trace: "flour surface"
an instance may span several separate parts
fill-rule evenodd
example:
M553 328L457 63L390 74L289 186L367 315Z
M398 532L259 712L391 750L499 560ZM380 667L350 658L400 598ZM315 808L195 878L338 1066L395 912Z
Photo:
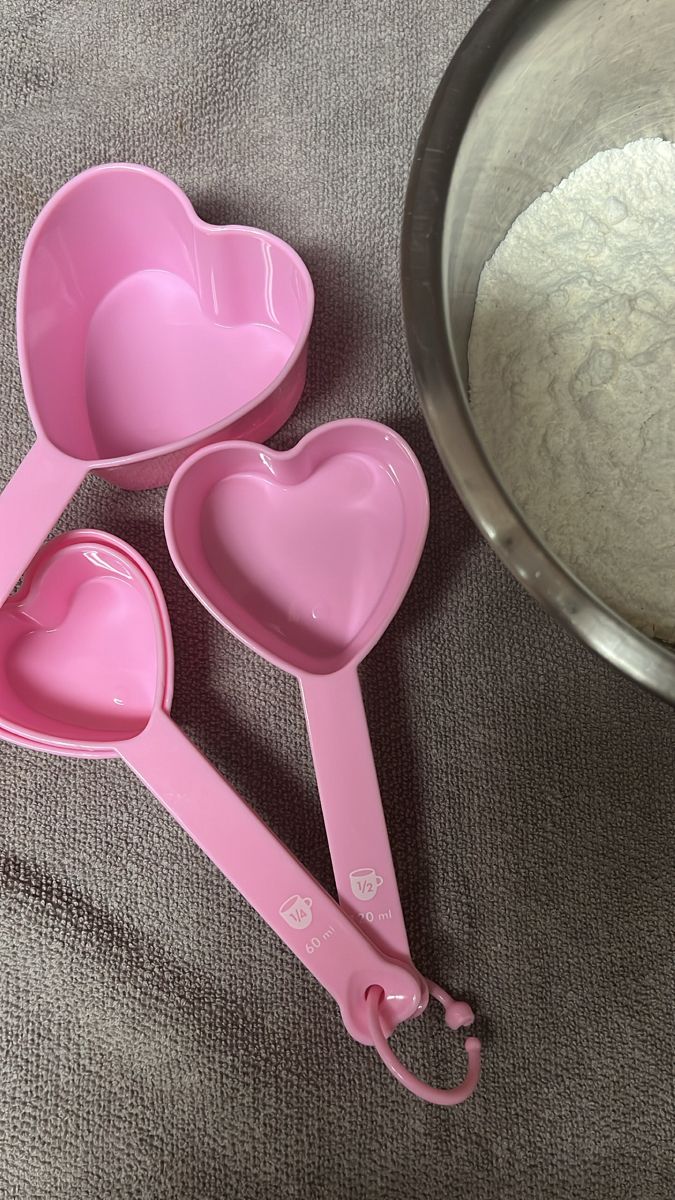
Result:
M642 139L623 148L601 152L521 214L481 274L469 348L471 405L478 429L500 477L536 533L581 581L636 626L653 636L675 643L675 145L658 139Z

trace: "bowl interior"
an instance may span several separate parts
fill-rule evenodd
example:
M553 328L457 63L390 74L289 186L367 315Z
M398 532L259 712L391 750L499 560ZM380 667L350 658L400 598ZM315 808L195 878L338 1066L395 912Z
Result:
M117 166L93 169L72 181L49 202L30 234L22 262L19 301L19 343L24 383L32 408L51 441L66 452L89 461L130 456L174 444L224 421L267 391L289 361L304 331L312 301L306 271L290 247L262 231L237 227L214 228L199 222L180 192L160 176L140 168Z
M355 420L320 427L291 452L275 453L257 445L232 443L211 448L193 457L171 485L167 507L167 533L174 560L189 585L217 617L252 648L293 673L328 674L361 659L379 637L400 604L415 571L427 533L428 499L423 475L406 444L383 427Z
M467 391L467 349L478 283L483 267L518 216L529 204L600 150L623 146L637 138L658 136L675 141L675 90L672 85L672 49L675 38L675 6L668 0L502 0L494 3L489 39L501 49L472 106L455 161L445 209L442 255L447 336L465 400ZM474 32L477 54L488 54L488 33L481 35L480 24Z
M66 747L83 752L116 745L142 731L156 706L165 702L171 650L160 601L140 564L115 539L94 541L85 534L79 538L70 534L47 543L31 567L22 589L0 609L0 736L42 749Z
M489 460L472 419L468 395L468 345L480 273L517 216L540 195L597 152L648 136L675 140L675 92L672 88L671 48L675 31L675 8L667 0L492 0L459 50L439 88L425 123L410 179L403 239L403 297L409 345L427 421L441 456L458 491L482 533L539 603L597 652L642 685L675 704L675 659L670 650L648 639L597 598L535 536Z

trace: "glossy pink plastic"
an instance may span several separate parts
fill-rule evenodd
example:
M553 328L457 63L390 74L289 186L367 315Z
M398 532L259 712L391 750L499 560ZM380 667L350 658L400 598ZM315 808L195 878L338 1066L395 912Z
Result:
M416 570L428 527L428 494L422 470L407 444L389 428L364 420L345 420L318 427L289 452L276 452L258 444L236 443L212 446L191 457L174 477L167 495L164 526L172 558L185 581L216 618L258 653L297 676L301 686L322 806L340 904L386 953L409 962L410 954L356 667L384 631L399 606Z
M366 997L369 986L383 989L384 999L378 1010L388 1032L418 1010L424 985L413 968L387 959L364 937L337 905L179 730L169 718L173 656L168 617L158 581L142 558L117 538L90 530L61 535L46 544L27 572L23 586L0 610L0 738L38 749L81 756L121 756L173 816L338 1002L346 1028L359 1042L372 1043Z
M88 531L61 535L43 548L26 573L23 586L0 610L0 738L54 754L123 758L204 851L339 1003L346 1027L358 1041L373 1045L399 1081L422 1098L445 1104L456 1104L471 1093L478 1079L480 1048L476 1039L467 1039L468 1068L465 1080L453 1090L431 1089L399 1064L386 1040L396 1024L420 1011L425 984L413 967L387 959L357 928L176 727L169 716L173 677L173 653L168 615L158 581L142 557L114 536ZM430 990L445 1005L448 1027L455 1029L471 1021L471 1010L431 983Z
M356 668L384 631L408 590L424 544L428 523L428 494L422 470L407 443L387 427L363 420L346 420L319 427L287 453L248 443L216 445L196 453L177 472L166 495L165 526L170 553L184 580L211 613L257 653L295 675L300 681L340 905L383 952L411 966L409 949ZM372 988L367 997L370 1038L389 1069L412 1092L433 1103L451 1105L466 1099L476 1087L480 1070L480 1041L467 1038L468 1072L463 1084L451 1090L430 1088L399 1063L386 1040L381 993ZM455 1030L474 1022L469 1004L456 1000L427 980L420 1012L431 993L444 1005L447 1025Z
M369 1030L373 1045L387 1068L402 1085L426 1102L442 1106L453 1106L463 1102L471 1096L479 1081L481 1064L481 1043L477 1037L468 1037L464 1045L468 1060L467 1073L463 1083L451 1089L438 1088L423 1082L401 1063L389 1044L381 1017L382 991L372 987L367 994ZM436 985L430 985L431 994L443 1005L447 1027L455 1030L465 1023L462 1002L456 1001Z
M290 245L261 230L236 226L213 227L198 218L184 193L166 177L142 166L115 163L89 169L65 184L44 207L28 236L20 268L17 317L18 352L26 399L38 439L0 498L0 599L5 599L89 469L130 490L164 485L194 448L225 436L267 438L289 418L304 387L308 335L313 313L313 288L307 269Z

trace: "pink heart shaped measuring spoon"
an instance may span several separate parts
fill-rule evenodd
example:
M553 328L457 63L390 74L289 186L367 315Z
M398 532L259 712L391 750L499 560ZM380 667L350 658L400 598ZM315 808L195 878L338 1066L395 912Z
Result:
M43 208L27 238L20 269L17 310L18 351L25 396L38 439L0 497L0 602L7 596L89 470L132 490L165 485L177 467L195 448L222 436L267 438L285 422L297 404L304 385L308 335L313 313L313 287L304 263L290 246L265 231L239 226L214 227L200 220L183 192L165 176L142 166L115 163L89 169L65 184Z
M412 967L388 959L360 932L312 877L231 788L171 720L169 713L173 673L173 652L166 606L156 578L141 556L114 536L92 531L63 534L46 544L27 571L22 588L0 609L0 738L58 754L122 757L187 832L338 1002L346 1028L360 1042L376 1045L387 1066L407 1084L383 1039L382 1023L390 1030L419 1009L424 984ZM457 1103L473 1091L479 1068L479 1048L468 1043L469 1067L465 1081L436 1102Z
M403 599L418 564L428 527L428 495L422 470L408 445L387 427L361 419L334 422L313 431L288 453L249 443L216 444L192 456L177 472L166 495L165 526L170 553L185 582L215 617L255 651L297 677L301 686L324 818L340 904L385 953L410 964L410 953L356 667L383 633ZM430 984L430 991L445 1004L448 1023L455 1029L474 1020L470 1007Z
M259 654L296 676L300 682L340 903L387 952L408 960L409 950L356 667L383 632L399 606L417 567L428 527L428 495L422 471L407 445L389 429L369 422L350 420L332 423L313 431L288 453L249 443L217 445L189 458L173 479L167 497L164 523L171 556L187 584L219 621Z
M314 880L172 722L169 714L173 655L169 624L161 589L149 566L118 538L90 530L62 535L46 544L27 572L23 588L0 609L0 737L56 753L122 757L185 829L339 1002L348 1030L359 1040L369 1042L365 996L366 988L383 978L393 1026L417 1009L422 985L412 972L379 956ZM322 934L320 948L312 945L315 932Z

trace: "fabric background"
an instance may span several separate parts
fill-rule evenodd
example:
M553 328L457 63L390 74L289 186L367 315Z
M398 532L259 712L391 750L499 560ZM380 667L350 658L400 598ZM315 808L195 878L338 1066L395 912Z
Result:
M365 698L413 952L418 967L475 1003L486 1048L479 1094L459 1110L440 1111L414 1100L344 1030L336 1007L121 763L71 762L0 745L0 1196L5 1200L227 1200L353 1198L657 1200L675 1195L673 713L617 676L545 617L483 544L445 479L417 407L399 311L398 242L405 183L417 133L439 77L482 0L193 1L5 0L0 6L0 396L0 477L6 481L32 443L13 345L15 292L21 244L41 206L62 181L94 162L123 159L144 162L173 176L208 221L254 223L287 238L305 257L317 286L317 308L306 397L274 444L286 448L321 421L356 414L389 422L411 441L427 473L434 508L428 548L404 608L361 671ZM325 884L331 876L296 684L233 641L194 601L171 568L162 534L163 493L128 494L89 477L60 527L99 526L127 538L148 557L166 590L176 644L175 719ZM426 1078L450 1084L463 1068L458 1044L434 1012L397 1035L396 1046Z

